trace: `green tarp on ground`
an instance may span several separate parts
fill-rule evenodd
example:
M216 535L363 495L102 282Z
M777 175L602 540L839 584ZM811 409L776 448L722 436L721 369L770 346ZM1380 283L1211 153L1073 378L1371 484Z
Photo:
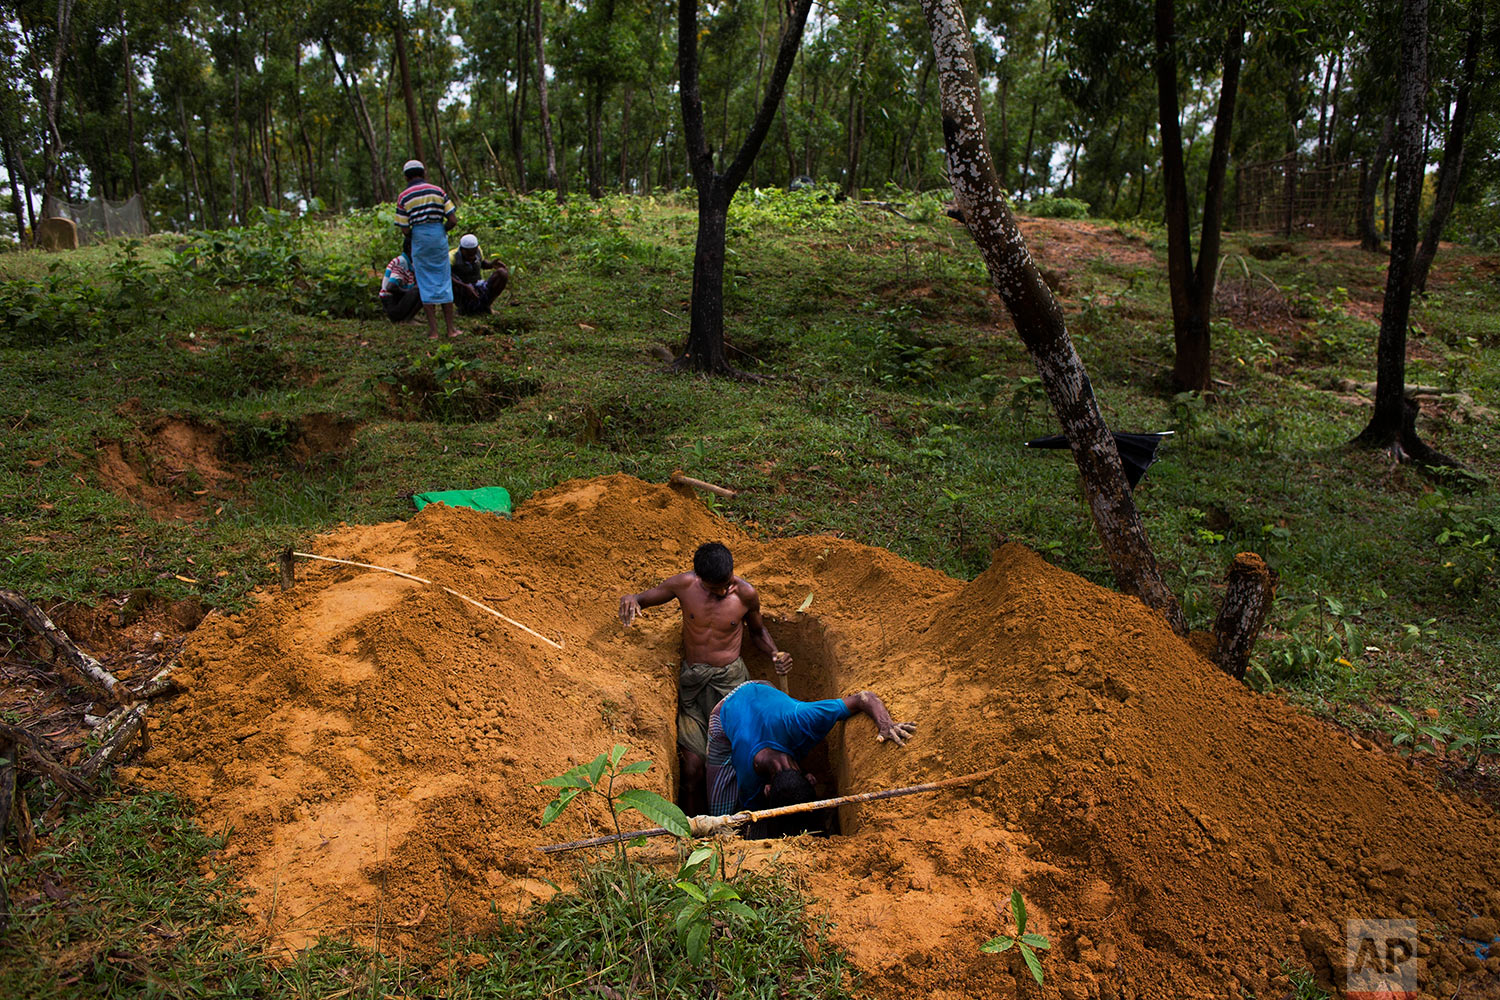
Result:
M418 511L430 503L442 503L452 507L464 507L508 516L511 512L511 499L507 490L501 487L491 486L468 490L435 491L412 495L412 499Z

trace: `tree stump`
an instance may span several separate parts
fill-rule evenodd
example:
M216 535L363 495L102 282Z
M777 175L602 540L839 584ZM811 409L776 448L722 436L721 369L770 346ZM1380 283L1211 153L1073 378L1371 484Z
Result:
M1237 553L1227 573L1225 596L1213 628L1216 641L1214 660L1221 669L1242 681L1248 665L1250 653L1270 610L1279 580L1278 575L1266 565L1263 559L1253 552Z

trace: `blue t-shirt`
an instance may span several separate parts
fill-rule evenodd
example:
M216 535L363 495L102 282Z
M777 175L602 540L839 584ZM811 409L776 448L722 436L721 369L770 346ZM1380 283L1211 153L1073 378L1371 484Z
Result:
M761 683L750 683L739 688L720 708L720 724L729 743L739 791L739 807L746 808L759 796L763 782L757 777L753 762L757 753L766 748L782 751L799 761L824 739L836 724L854 714L839 698L810 702L797 701L775 687Z

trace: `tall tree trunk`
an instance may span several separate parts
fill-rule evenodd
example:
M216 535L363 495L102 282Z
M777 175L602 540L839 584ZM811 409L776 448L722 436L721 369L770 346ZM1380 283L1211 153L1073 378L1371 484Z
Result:
M1382 180L1386 174L1386 168L1395 131L1396 115L1394 111L1385 117L1382 131L1372 158L1364 163L1361 173L1357 226L1362 250L1378 253L1382 248L1382 242L1375 226L1375 202Z
M425 163L426 155L421 128L422 116L418 113L417 104L410 77L406 43L405 18L398 8L393 17L394 40L402 89L412 142L413 157Z
M371 184L377 202L389 201L390 197L387 176L379 153L373 126L356 76L351 80L341 63L329 37L325 33L323 43L356 120L356 126L364 142L371 162L372 177Z
M585 132L585 155L588 192L591 199L598 200L602 197L602 125L603 85L595 81L586 87L585 100L586 127Z
M302 43L299 41L295 43L294 56L294 109L297 120L297 127L304 150L306 161L306 172L303 179L304 197L309 203L317 197L316 162L306 126L305 111L302 98L302 86L300 80L301 54Z
M240 164L241 76L239 38L239 29L240 12L235 13L235 25L232 33L233 51L231 57L233 61L233 119L231 133L230 168L231 213L236 224L242 224L245 218L241 199Z
M629 154L630 116L633 97L633 87L627 85L623 94L620 148L619 179L619 188L622 192L628 190L629 176L628 172Z
M65 147L58 123L58 114L64 58L71 42L71 19L76 0L58 0L56 31L53 57L44 93L44 114L46 121L43 146L43 182L44 212L46 196L50 196L57 178L60 157Z
M1177 42L1174 0L1155 0L1155 67L1161 136L1170 293L1174 324L1175 358L1172 380L1177 390L1208 390L1211 377L1210 321L1221 234L1221 209L1244 36L1244 20L1237 21L1229 30L1223 48L1223 74L1205 191L1198 260L1193 266L1189 210L1178 101Z
M204 150L204 174L206 181L209 214L213 229L221 228L221 215L219 209L217 185L215 183L211 122L208 110L209 105L205 109L203 120Z
M542 9L541 0L532 0L532 22L537 71L537 87L546 166L546 187L555 191L558 203L562 204L567 197L560 180L549 105L543 35Z
M948 166L956 200L986 264L997 292L1006 303L1069 439L1098 532L1119 587L1162 613L1175 632L1186 632L1180 605L1162 580L1112 438L1097 405L1086 371L1072 344L1061 309L1033 263L1009 209L989 151L969 30L959 0L922 0L938 64L943 128Z
M134 107L135 103L135 75L131 59L128 28L122 11L121 18L121 33L125 82L125 91L127 118L127 132L132 175L132 192L144 196L144 190L141 182L138 147L136 136Z
M25 246L27 233L26 219L22 204L22 196L18 183L18 173L12 138L8 132L3 136L3 149L4 163L16 218L18 242L21 246Z
M1472 95L1483 29L1482 8L1477 4L1472 8L1462 76L1437 176L1434 203L1426 231L1413 263L1412 287L1416 292L1425 293L1428 274L1437 251L1443 230L1456 201L1464 163L1464 143L1473 119Z
M516 23L516 83L514 96L511 100L508 124L511 156L515 167L518 188L523 192L529 190L528 186L524 150L524 131L523 127L525 98L528 77L527 66L531 41L530 34L525 18L518 15Z
M725 249L725 222L729 205L765 139L778 108L800 44L812 0L797 0L783 35L768 87L746 136L730 165L721 173L717 171L705 135L703 105L699 86L697 0L679 0L678 31L679 89L689 163L699 194L699 234L695 248L693 292L689 338L673 367L711 373L735 374L724 355L722 280Z
M179 94L176 100L184 154L187 176L191 182L199 223L205 225L203 198L199 178L197 159L192 149L190 132L181 95Z
M1424 464L1454 465L1452 460L1428 447L1415 433L1416 403L1406 397L1404 384L1406 344L1425 157L1423 151L1427 81L1428 0L1402 0L1401 47L1398 87L1398 121L1396 133L1397 176L1393 221L1390 233L1390 254L1377 351L1377 380L1374 410L1370 421L1353 442L1361 447L1389 449L1398 460L1415 460Z
M1040 94L1036 93L1032 98L1025 150L1022 162L1022 175L1017 194L1018 200L1024 201L1029 185L1032 157L1034 149L1034 137ZM1051 41L1052 16L1049 12L1045 25L1040 71L1045 80L1049 50Z

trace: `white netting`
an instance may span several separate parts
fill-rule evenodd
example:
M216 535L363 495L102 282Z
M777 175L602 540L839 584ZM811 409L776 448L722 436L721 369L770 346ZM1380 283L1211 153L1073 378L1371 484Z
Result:
M49 196L44 199L43 217L61 217L73 221L77 228L80 246L121 236L146 236L148 232L141 195L137 194L122 202L111 202L101 198L93 199L85 203L69 203Z

